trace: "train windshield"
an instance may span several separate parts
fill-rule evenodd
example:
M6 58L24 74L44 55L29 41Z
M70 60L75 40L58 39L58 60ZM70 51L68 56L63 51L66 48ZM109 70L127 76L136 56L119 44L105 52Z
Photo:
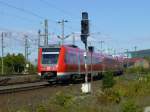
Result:
M49 52L44 52L46 53L42 53L42 64L50 65L57 64L59 53L55 53L51 52L47 53Z
M60 50L60 48L43 48L42 51L42 64L47 65L53 65L57 64L59 54Z

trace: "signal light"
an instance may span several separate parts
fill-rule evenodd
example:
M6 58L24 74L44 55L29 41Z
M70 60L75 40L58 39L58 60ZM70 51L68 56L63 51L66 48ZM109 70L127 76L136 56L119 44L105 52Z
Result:
M87 12L83 12L82 14L81 27L81 39L85 45L86 43L87 45L87 38L89 35L89 26L88 13Z
M82 20L81 23L81 34L86 35L88 36L89 34L89 20Z
M89 46L88 48L89 52L93 53L94 51L94 47L93 46Z

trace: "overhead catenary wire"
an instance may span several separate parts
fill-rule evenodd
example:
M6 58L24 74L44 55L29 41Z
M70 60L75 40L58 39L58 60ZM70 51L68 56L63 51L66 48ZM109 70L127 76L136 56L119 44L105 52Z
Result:
M74 14L70 13L70 12L60 8L61 7L58 7L55 5L46 0L38 0L44 3L46 5L51 7L48 8L54 8L55 9L61 13L71 17L73 16L75 20L76 18L76 21L80 21L79 17L75 17Z
M17 45L15 44L17 42L18 45L19 45L19 47L23 47L23 43L24 43L24 38L17 38L17 37L22 37L24 34L21 35L17 33L21 33L19 32L14 34L12 33L12 36L11 37L9 36L9 37L6 37L8 40L6 41L6 46L8 46L9 45L9 47L7 47L7 49L13 48L14 47ZM30 42L32 42L31 46L32 48L36 48L37 47L37 42L36 41L38 40L35 38L34 39L32 38L34 36L27 34L30 38L27 39L30 40ZM10 41L11 41L11 47L10 47ZM9 44L7 45L7 44Z
M5 11L2 12L1 10L0 13L1 14L4 16L8 16L13 17L19 19L23 21L30 22L31 23L32 22L36 22L32 19L31 19L24 17L21 16L16 14L11 14Z
M29 14L40 19L45 19L43 17L31 11L21 8L17 7L7 3L0 0L0 4L2 4L8 7L18 10L27 14Z
M0 0L0 4L1 4L14 9L22 12L33 16L41 20L45 19L46 18L32 11L19 7L15 6L1 0ZM52 6L56 9L60 11L62 13L67 15L71 17L74 16L70 13L69 13L66 11L62 9L61 9L54 5L49 2L50 1L45 0L41 0L39 1L44 1L45 5L47 2L47 5ZM74 30L78 30L76 31L80 30L77 28L71 27L73 26L66 25L65 27L70 30L72 31L70 32L74 32ZM47 19L53 23L53 24L57 24L57 22L56 21L49 18ZM21 20L21 17L17 17L20 18ZM57 31L56 29L55 31Z
M55 5L46 0L39 0L45 4L45 5L49 6L51 6L47 8L52 8L52 7L58 11L62 13L71 17L74 16L73 14L69 12L59 8ZM66 28L70 30L80 30L75 28L74 28L71 26L67 25ZM76 18L76 21L80 22L80 20L81 19L75 17L74 20ZM74 22L74 21L73 20L73 22Z
M51 3L47 0L39 0L45 4L45 5L50 6L49 8L53 8L51 7L56 8L55 9L63 14L67 15L72 18L72 16L74 20L72 20L70 21L77 22L80 24L80 20L81 22L80 17L74 16L75 15L71 13L63 9L62 9ZM74 28L68 25L67 24L67 28L73 30L80 30L75 28ZM96 28L97 29L99 29L99 27L95 25L91 24L93 25L89 24L92 26Z
M38 15L38 14L23 8L17 7L15 6L0 0L0 4L4 5L11 8L18 10L27 14L29 14L39 19L43 19L42 20L46 18L40 15ZM59 8L55 5L51 3L46 0L39 0L42 2L46 4L47 5L51 6L64 14L69 15L70 17L74 16L69 12ZM57 24L57 22L56 21L49 18L48 19L48 20L55 24ZM78 29L73 28L70 26L65 26L69 28L68 29L76 30ZM77 18L78 22L79 21L81 20Z
M6 7L12 8L21 12L28 14L37 18L38 19L43 20L46 18L42 16L37 14L38 13L35 13L26 9L15 6L8 3L4 2L0 0L0 4L3 5L8 6ZM51 20L51 23L56 25L58 23L56 21L49 18L48 19L50 22Z
M15 9L22 12L33 16L41 20L44 20L46 18L44 17L39 15L33 12L23 8L17 7L6 2L0 0L0 4L4 5L11 8ZM56 25L58 23L56 21L49 18L48 19L50 22L51 20L51 23ZM65 27L70 30L79 30L77 29L76 29L68 25ZM55 30L56 32L56 27ZM19 18L20 18L20 17L19 16Z

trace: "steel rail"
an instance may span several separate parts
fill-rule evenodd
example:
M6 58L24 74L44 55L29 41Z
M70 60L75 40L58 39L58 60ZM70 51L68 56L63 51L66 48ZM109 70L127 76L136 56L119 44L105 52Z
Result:
M0 94L12 93L17 92L29 90L36 89L44 87L47 87L45 86L50 84L49 83L44 81L40 82L42 81L38 82L31 83L21 84L14 85L4 86L0 86Z

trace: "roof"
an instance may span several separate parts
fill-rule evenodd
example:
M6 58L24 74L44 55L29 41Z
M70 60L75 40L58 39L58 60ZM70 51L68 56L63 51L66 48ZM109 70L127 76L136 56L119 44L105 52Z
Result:
M150 49L146 49L144 50L132 51L128 52L131 53L140 53L145 54L146 53L150 54Z
M130 58L129 61L135 63L135 62L144 61L146 59L140 58Z
M150 49L148 49L144 50L132 51L129 52L132 58L133 57L143 57L150 56Z

